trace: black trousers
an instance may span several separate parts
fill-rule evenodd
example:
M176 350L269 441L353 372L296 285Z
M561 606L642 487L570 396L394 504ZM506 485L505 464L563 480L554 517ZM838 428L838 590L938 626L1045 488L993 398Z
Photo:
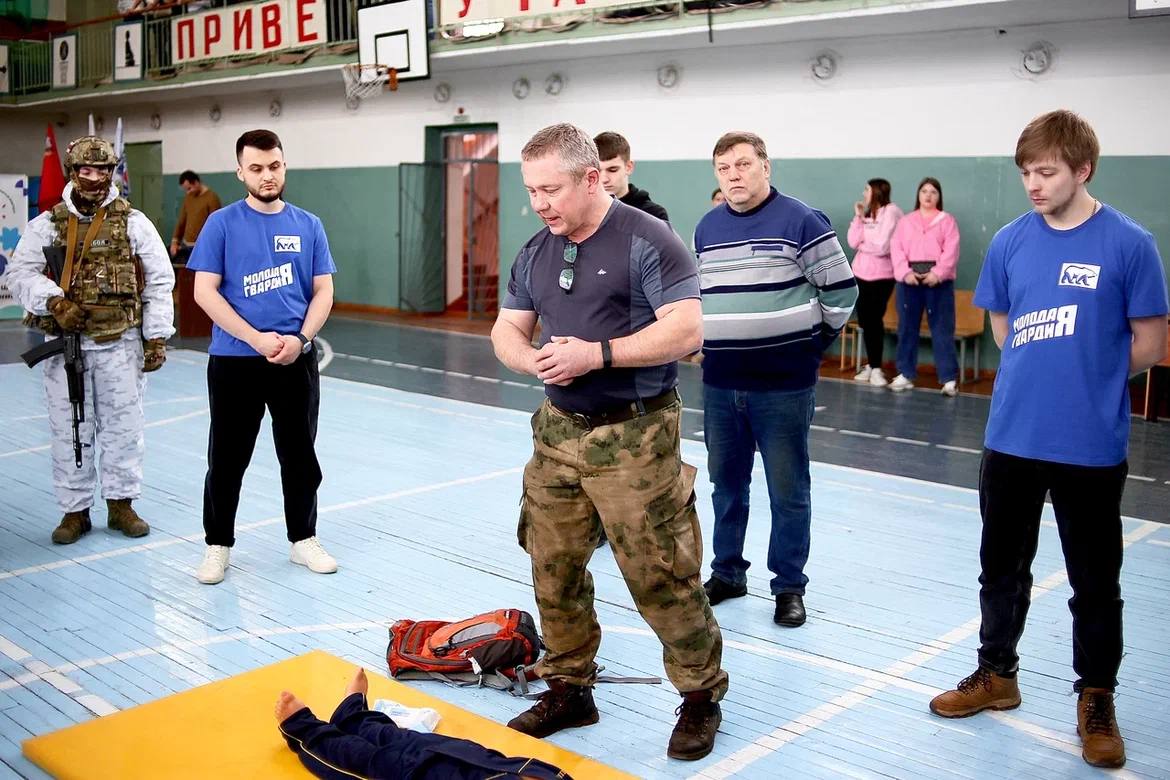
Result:
M1041 514L1046 494L1051 494L1072 595L1068 603L1073 619L1073 666L1077 676L1076 691L1087 687L1114 690L1122 655L1122 602L1119 583L1123 548L1120 503L1128 469L1126 461L1111 467L1085 467L1017 457L985 449L980 472L980 502L983 524L981 548L980 603L982 616L979 657L980 666L1005 676L1013 676L1018 668L1017 644L1023 633L1033 582L1031 566L1037 550Z
M509 757L471 741L438 734L420 733L400 728L384 713L368 710L365 696L354 692L340 703L327 724L319 719L307 708L299 710L278 726L287 743L308 770L323 780L351 780L356 777L378 780L507 780L514 777L529 780L573 780L569 775L556 767L533 758Z
M871 281L857 279L858 297L855 307L858 323L862 330L867 357L867 364L874 368L882 367L885 335L883 321L889 299L894 289L895 280L891 279Z
M205 481L203 520L207 545L233 546L234 528L243 477L252 455L266 407L271 415L274 444L280 466L284 511L289 542L297 542L315 535L317 511L317 490L323 478L314 449L319 409L319 378L315 348L289 365L272 364L262 357L209 356L208 383L211 422L208 450L208 470Z

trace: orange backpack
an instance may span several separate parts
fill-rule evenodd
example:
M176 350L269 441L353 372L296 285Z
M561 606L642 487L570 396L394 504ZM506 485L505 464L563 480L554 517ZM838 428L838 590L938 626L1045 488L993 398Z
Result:
M510 691L516 686L516 678L532 677L524 670L536 662L543 645L531 614L517 609L499 609L456 622L400 620L391 627L387 658L391 675L397 679L435 679L457 685L482 685Z

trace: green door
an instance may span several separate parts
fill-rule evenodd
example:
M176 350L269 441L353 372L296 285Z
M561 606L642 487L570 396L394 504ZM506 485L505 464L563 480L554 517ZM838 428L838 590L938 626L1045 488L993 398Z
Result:
M125 152L130 182L130 192L128 198L133 206L143 212L162 234L163 228L163 184L161 142L125 144ZM169 238L164 236L164 243L169 243Z

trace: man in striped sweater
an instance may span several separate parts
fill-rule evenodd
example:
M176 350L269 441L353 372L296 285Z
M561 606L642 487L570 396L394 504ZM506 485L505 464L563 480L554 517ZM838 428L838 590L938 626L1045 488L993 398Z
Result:
M756 448L761 452L770 497L772 526L767 561L776 606L774 622L795 628L806 621L803 597L808 579L803 570L809 556L811 512L808 436L814 409L814 391L822 354L847 321L857 298L857 285L829 219L822 213L770 186L771 166L763 140L752 132L728 132L720 138L713 151L714 172L727 203L708 212L695 228L694 245L699 260L704 332L704 429L715 514L713 576L704 584L711 604L745 595L749 562L742 557L749 510L749 485Z

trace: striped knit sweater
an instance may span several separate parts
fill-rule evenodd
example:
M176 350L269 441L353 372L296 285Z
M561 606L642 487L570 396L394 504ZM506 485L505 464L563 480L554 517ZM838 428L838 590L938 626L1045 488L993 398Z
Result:
M696 228L694 242L700 267L704 336L703 382L720 388L744 390L799 390L815 385L822 353L847 322L857 298L857 286L847 259L826 215L773 189L767 199L752 211L739 213L722 204L705 215Z

